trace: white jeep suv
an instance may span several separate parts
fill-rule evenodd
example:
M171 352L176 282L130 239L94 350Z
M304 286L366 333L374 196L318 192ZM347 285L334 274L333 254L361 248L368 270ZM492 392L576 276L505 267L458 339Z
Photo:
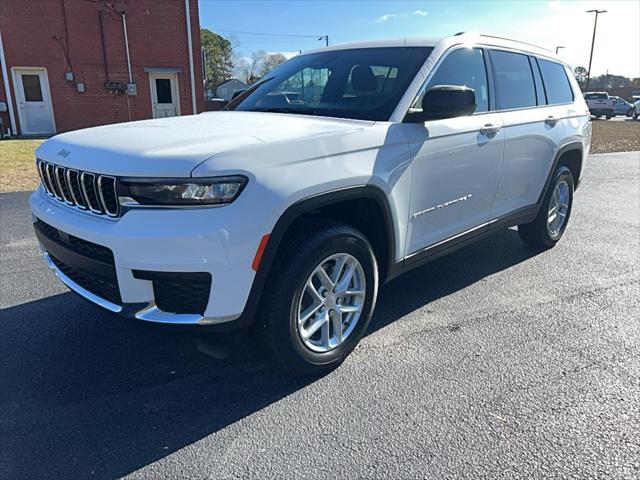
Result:
M497 229L517 225L524 242L551 248L562 236L570 216L573 198L589 150L591 131L589 112L570 69L547 50L510 40L474 34L461 34L440 40L411 39L342 45L302 54L286 62L238 96L221 112L111 125L62 134L45 142L36 152L42 184L30 198L35 230L50 268L72 291L109 310L141 321L256 328L279 365L298 373L320 373L338 365L354 348L368 328L380 284Z

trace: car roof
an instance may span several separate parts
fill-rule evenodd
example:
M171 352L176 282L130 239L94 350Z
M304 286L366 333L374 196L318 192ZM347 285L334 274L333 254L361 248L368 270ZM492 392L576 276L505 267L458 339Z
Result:
M454 45L464 43L483 45L489 47L497 47L521 51L527 53L545 57L566 65L568 65L551 51L543 47L516 40L498 36L473 32L461 32L454 35L446 37L417 37L395 38L344 43L334 45L327 47L310 50L302 53L303 55L320 52L353 49L373 48L396 47L430 47L445 50Z

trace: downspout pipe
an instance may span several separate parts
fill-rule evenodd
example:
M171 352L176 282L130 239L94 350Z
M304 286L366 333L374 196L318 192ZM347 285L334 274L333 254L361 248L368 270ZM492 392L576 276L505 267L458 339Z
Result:
M191 89L192 103L192 113L195 114L197 113L196 101L196 90L195 83L194 64L193 53L192 34L191 29L190 6L190 0L185 0L186 23L187 35L189 60L190 78Z
M2 66L2 73L4 82L4 89L6 93L7 103L7 111L10 121L13 136L17 136L17 130L14 113L13 101L10 88L6 62L2 37L1 30L0 32L0 62Z
M133 83L131 64L128 37L126 17L124 10L121 14L122 18L124 37L127 62L129 79L129 83Z

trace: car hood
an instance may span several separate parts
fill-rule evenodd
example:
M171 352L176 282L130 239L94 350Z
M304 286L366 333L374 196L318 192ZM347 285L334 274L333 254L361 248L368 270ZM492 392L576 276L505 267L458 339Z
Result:
M310 137L322 137L347 134L371 126L374 122L285 114L254 112L208 112L196 115L131 122L90 128L57 135L42 144L36 151L37 157L50 162L81 170L113 175L165 177L189 176L196 167L210 157L229 151L246 148L253 149L261 145L292 141ZM237 165L238 169L251 170L250 165ZM268 161L261 157L260 161Z

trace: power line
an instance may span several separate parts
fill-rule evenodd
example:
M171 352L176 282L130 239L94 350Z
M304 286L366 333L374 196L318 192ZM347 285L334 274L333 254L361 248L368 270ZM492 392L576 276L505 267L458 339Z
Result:
M303 38L317 38L321 35L312 35L290 34L271 33L259 32L253 32L232 30L218 29L213 29L221 32L239 34L255 35L266 36L288 37ZM324 36L321 37L324 39Z

